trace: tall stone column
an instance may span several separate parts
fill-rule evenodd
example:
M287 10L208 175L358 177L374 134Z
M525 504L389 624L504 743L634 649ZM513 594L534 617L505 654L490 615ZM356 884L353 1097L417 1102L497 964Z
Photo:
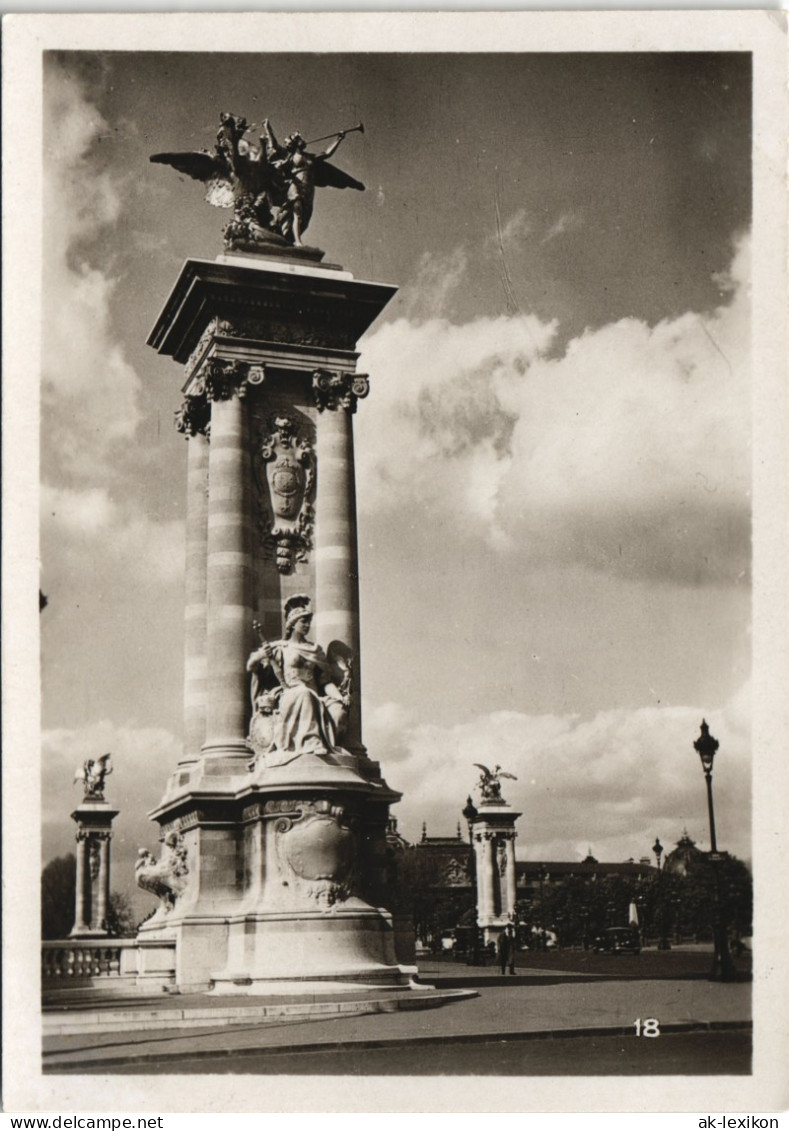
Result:
M77 833L75 903L75 921L71 933L73 935L83 934L88 929L85 912L86 892L87 854L87 844L84 832L80 829Z
M314 389L318 406L322 413L317 435L317 454L319 486L316 514L316 606L315 627L318 640L326 648L335 640L348 647L353 659L353 691L345 741L347 748L353 752L363 752L361 724L359 593L353 420L357 399L366 395L369 387L365 375L335 374L318 371L314 377Z
M508 838L506 844L507 854L506 906L504 909L508 917L514 920L516 916L517 898L517 878L516 873L515 840L514 830L512 836Z
M248 707L246 660L249 650L249 627L253 618L249 602L251 563L246 536L247 424L243 400L236 385L224 384L214 391L211 415L206 583L207 599L207 619L206 624L208 679L204 755L247 760L249 755L245 743Z
M207 593L206 589L207 561L208 479L209 445L205 433L195 430L188 435L187 507L186 524L184 712L184 747L180 765L188 765L197 761L206 738L207 668L206 633Z
M97 923L98 927L104 927L107 921L109 902L109 884L110 880L109 867L109 834L98 837L99 855L99 871L97 879Z
M112 822L118 811L111 808L103 796L103 780L106 769L93 779L86 775L86 794L78 807L71 815L77 826L77 847L75 909L75 922L70 935L75 938L94 938L107 936L106 921L109 907L110 873L109 844ZM94 872L92 859L99 865ZM96 766L91 761L85 766Z
M496 913L496 891L494 870L495 866L494 847L493 838L487 834L483 839L483 863L486 879L485 885L486 897L484 911L486 918L492 918Z
M472 808L471 828L476 851L478 903L477 908L477 924L483 929L486 942L495 941L503 928L512 920L516 907L516 864L514 848L515 822L522 814L513 810L502 797L497 768L495 774L486 773L481 783L483 798L478 810Z
M166 843L155 869L173 895L142 928L142 937L176 939L178 986L213 986L217 993L305 978L399 984L410 975L395 962L382 864L389 805L399 799L362 746L360 699L360 640L353 411L368 389L367 377L355 373L358 341L395 292L390 286L357 281L341 268L320 266L310 249L292 249L280 259L239 254L186 262L148 340L153 347L185 367L181 430L190 434L188 535L185 751L153 816ZM299 696L298 662L279 640L291 629L285 603L308 597L313 614L309 638L326 649L334 643L338 669L350 659L350 688L344 684L342 704L326 684L323 662L308 640L301 657L307 673L320 667L315 703ZM261 648L253 622L274 652L254 660L258 700L251 720L249 657ZM206 457L201 432L209 415L207 508L200 499ZM205 579L199 573L200 545L204 545ZM137 877L144 888L147 864Z

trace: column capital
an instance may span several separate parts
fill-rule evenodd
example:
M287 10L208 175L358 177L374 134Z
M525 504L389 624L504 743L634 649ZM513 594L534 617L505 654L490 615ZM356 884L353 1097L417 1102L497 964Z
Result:
M188 391L181 406L174 414L176 430L188 439L202 433L210 440L211 401L228 400L235 395L240 399L246 398L249 387L261 385L266 377L264 365L239 361L212 358L203 364L187 385Z
M174 414L175 429L189 439L198 434L208 436L210 432L210 406L205 395L187 395L181 406Z
M313 372L313 392L318 409L322 412L327 409L334 411L341 409L352 413L356 412L357 400L366 397L369 392L369 375L318 369Z
M265 379L265 367L261 364L257 364L235 360L210 359L200 370L194 383L193 395L199 396L204 394L209 401L228 400L235 395L241 399L245 398L249 386L262 385Z

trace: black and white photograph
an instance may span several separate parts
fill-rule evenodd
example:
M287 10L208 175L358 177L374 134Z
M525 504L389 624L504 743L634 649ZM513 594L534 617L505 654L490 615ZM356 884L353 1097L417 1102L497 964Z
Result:
M786 234L786 24L779 13L491 13L12 16L4 23L4 941L6 1110L111 1112L606 1111L784 1110L784 1038L766 1039L787 1003L786 944L778 907L786 890Z

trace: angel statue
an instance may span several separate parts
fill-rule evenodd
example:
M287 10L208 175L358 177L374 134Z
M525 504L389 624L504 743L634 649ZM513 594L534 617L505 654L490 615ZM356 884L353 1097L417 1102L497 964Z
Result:
M222 113L214 151L158 153L151 156L151 162L166 164L206 185L205 200L214 206L233 209L233 216L225 230L225 243L228 249L258 249L264 245L303 247L302 237L312 216L315 187L326 187L364 189L364 185L328 162L348 132L364 132L363 123L328 136L335 139L322 153L308 153L303 137L296 131L279 144L267 118L262 122L263 133L255 143L248 136L251 127L244 117Z
M106 777L113 772L110 764L111 754L107 753L95 760L90 758L84 762L82 767L78 767L75 773L74 783L82 782L84 787L84 797L99 800L104 800L104 782Z
M248 743L257 755L262 755L266 768L284 765L305 754L330 755L347 753L338 743L344 728L350 703L351 662L343 655L341 646L331 646L328 655L316 644L306 639L313 619L309 597L295 594L284 603L285 629L283 639L272 642L261 640L261 645L248 657L247 670L252 673L251 691L253 712Z
M502 801L501 790L501 779L517 780L516 776L501 770L500 765L496 765L493 771L489 770L485 765L473 764L482 771L479 784L483 801Z

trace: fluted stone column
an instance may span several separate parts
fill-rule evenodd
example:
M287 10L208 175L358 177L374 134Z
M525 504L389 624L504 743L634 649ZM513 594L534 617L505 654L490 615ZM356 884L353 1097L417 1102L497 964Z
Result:
M478 833L474 838L476 879L477 919L478 923L483 920L487 897L487 889L488 877L484 866L482 833Z
M245 506L248 456L246 449L247 423L243 401L234 391L228 396L215 399L212 403L207 532L207 660L208 682L204 754L249 757L245 744L248 696L245 663L249 648L249 627L253 614L249 604L251 561L247 547Z
M85 921L85 903L87 891L85 880L86 876L87 856L87 846L84 833L80 830L77 834L76 865L75 910L75 921L71 934L83 933L88 929L88 925Z
M316 514L316 607L315 626L317 639L325 648L333 641L340 641L350 649L353 657L353 692L344 744L353 752L363 751L361 725L359 595L353 419L357 396L366 393L366 379L357 377L353 383L358 392L353 392L349 375L342 395L322 397L319 383L317 387L319 405L323 407L317 431L317 460L319 481Z
M479 894L479 917L485 922L494 917L495 913L495 903L493 842L489 833L483 832L479 844L478 860Z
M477 872L477 922L484 929L486 941L495 940L498 934L515 913L517 896L517 877L514 845L516 833L515 822L521 814L510 807L500 796L484 800L472 822L472 834L474 843Z
M95 791L86 795L79 806L71 815L77 824L77 833L75 909L75 921L70 937L94 937L106 935L105 921L108 915L110 883L109 864L109 844L112 822L119 812L109 806L102 794ZM98 865L93 873L94 862ZM95 853L91 859L92 848Z
M506 913L508 917L514 918L516 913L517 897L517 888L516 865L514 834L506 841L507 860L506 908L502 908Z
M107 918L109 901L109 834L99 838L99 871L97 879L97 921L95 925L99 928L105 928Z
M207 527L208 511L207 482L209 455L209 441L201 431L188 436L185 598L184 740L184 750L180 765L192 764L198 760L206 737L207 663L206 622L207 598L206 586L207 570Z

